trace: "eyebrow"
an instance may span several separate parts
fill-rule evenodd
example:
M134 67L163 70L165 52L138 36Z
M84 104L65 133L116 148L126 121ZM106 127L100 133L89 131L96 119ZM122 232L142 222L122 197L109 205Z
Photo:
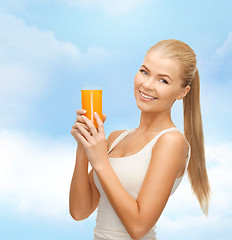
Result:
M167 77L172 81L173 81L171 77L169 75L165 74L158 74L159 76L163 76ZM144 65L140 66L143 67L149 72L151 71Z

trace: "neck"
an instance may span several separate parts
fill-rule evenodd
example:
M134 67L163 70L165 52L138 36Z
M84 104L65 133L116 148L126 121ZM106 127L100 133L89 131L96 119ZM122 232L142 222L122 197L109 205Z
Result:
M141 114L140 118L140 122L139 126L136 130L138 134L160 131L161 131L164 129L172 127L176 127L175 126L171 119L171 111L165 112L146 112L142 111Z

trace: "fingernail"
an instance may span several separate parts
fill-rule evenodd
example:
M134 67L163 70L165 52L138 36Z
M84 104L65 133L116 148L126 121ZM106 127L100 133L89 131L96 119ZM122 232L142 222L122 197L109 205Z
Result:
M86 113L87 111L83 109L83 112Z

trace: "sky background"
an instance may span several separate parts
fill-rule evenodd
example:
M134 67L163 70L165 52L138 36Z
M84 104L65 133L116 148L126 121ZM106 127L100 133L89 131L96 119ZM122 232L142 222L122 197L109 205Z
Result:
M209 178L213 194L209 209L209 218L204 217L196 198L192 192L186 175L179 187L169 200L164 211L157 224L157 236L159 240L231 240L232 212L232 110L231 94L232 90L232 19L231 14L232 2L223 0L219 1L149 0L120 0L116 1L98 0L16 0L6 1L0 0L0 225L1 239L45 239L68 239L93 240L93 229L95 225L96 211L86 220L79 222L74 221L69 214L68 205L69 189L75 162L76 143L71 134L71 128L76 118L76 110L81 108L80 88L85 83L103 86L103 112L108 116L104 124L106 137L114 130L135 128L139 125L140 112L134 99L133 86L134 77L142 63L147 50L160 40L172 38L182 40L192 47L197 56L201 85L200 96L205 141L206 161ZM175 101L171 115L175 124L183 133L183 116L182 101Z

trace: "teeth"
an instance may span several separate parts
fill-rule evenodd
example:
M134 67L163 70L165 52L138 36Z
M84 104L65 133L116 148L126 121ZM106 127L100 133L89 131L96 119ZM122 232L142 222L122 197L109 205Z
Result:
M151 99L157 99L154 97L152 97L145 95L141 92L140 93L144 98Z

